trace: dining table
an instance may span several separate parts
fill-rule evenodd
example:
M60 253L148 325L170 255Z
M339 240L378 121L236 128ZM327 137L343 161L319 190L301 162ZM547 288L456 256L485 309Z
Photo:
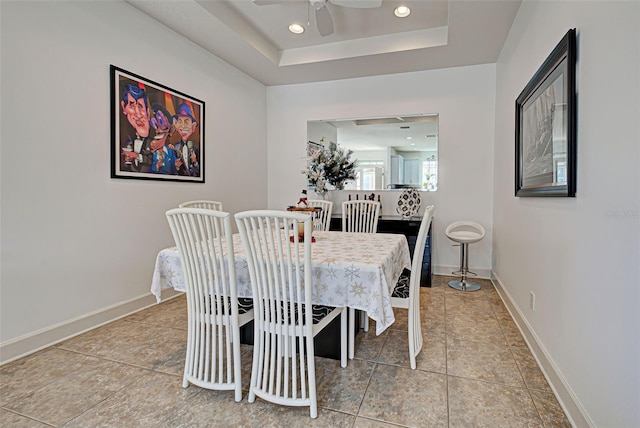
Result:
M410 268L410 253L406 237L402 234L382 233L358 233L335 231L323 231L315 230L312 235L312 275L314 279L312 300L313 304L337 307L345 307L364 311L375 321L377 336L385 331L395 320L390 297L400 275L405 268ZM151 292L160 303L162 290L170 288L185 292L186 288L178 249L174 246L162 249L157 255L151 285ZM251 298L252 294L248 266L242 241L238 233L232 235L233 243L238 297Z

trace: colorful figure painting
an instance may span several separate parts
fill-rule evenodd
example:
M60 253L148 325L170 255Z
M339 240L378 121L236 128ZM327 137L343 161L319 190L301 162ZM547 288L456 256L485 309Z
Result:
M204 102L177 91L111 65L111 122L112 126L111 171L111 178L129 178L197 182L204 183Z

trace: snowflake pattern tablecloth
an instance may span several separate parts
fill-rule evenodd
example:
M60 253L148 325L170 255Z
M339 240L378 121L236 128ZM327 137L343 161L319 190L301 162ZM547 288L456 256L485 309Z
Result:
M371 234L315 231L313 235L316 241L312 245L312 260L314 283L312 300L314 304L338 307L342 306L366 311L370 318L376 321L376 334L380 334L395 321L390 299L391 292L404 268L410 268L410 258L408 244L404 235L380 233ZM160 302L162 289L172 288L178 291L186 291L179 253L175 246L160 251L157 257L152 280L151 291ZM243 246L239 234L233 234L238 297L252 297L250 279Z

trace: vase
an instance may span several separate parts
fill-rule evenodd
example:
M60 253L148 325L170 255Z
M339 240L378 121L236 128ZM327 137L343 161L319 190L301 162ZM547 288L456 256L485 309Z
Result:
M398 200L397 205L396 212L401 215L403 219L408 220L419 212L421 201L420 193L415 189L409 189L402 192Z
M316 196L317 194L318 199L326 200L329 198L328 191L320 192L316 190L315 191Z

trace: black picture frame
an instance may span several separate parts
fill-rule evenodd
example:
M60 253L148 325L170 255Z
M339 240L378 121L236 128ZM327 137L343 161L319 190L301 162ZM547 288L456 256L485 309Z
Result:
M111 178L154 180L205 183L205 102L198 99L110 64L111 152Z
M576 191L577 132L576 89L576 29L570 29L554 49L517 98L515 109L515 197L543 196L562 197L575 197Z
M312 156L316 151L320 150L324 150L324 145L310 141L308 141L307 146L307 150L306 152L308 157Z

